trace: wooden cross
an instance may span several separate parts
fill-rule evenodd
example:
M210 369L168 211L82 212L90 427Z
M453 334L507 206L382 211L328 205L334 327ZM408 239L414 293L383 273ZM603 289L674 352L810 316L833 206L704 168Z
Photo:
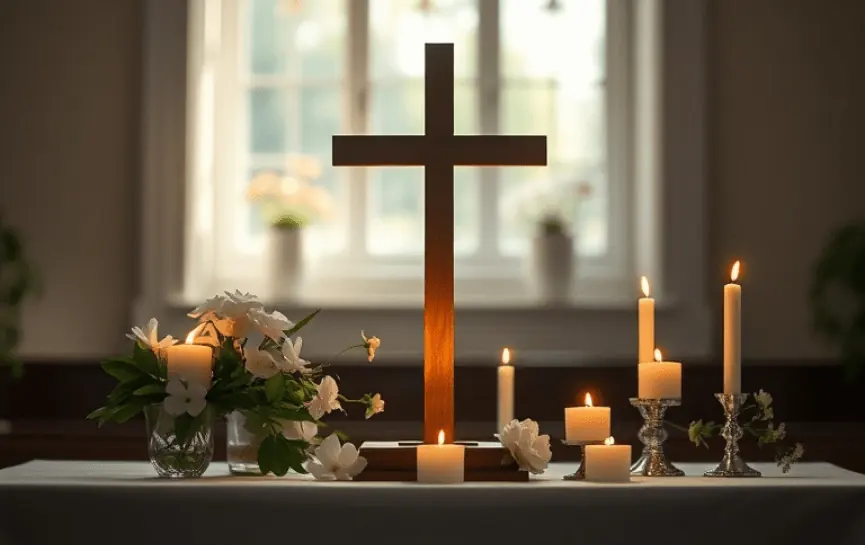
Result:
M454 197L453 166L545 166L547 162L546 136L520 136L454 135L454 72L453 43L425 45L425 135L335 135L332 142L333 166L425 166L424 333L424 443L436 443L440 429L444 430L446 442L454 441Z

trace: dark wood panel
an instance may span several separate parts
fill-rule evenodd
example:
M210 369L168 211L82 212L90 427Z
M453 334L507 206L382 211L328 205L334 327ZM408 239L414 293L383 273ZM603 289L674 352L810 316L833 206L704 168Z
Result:
M865 393L864 385L847 382L838 366L793 364L788 366L747 361L743 370L743 386L749 390L764 389L772 393L776 401L776 414L781 420L799 422L865 422L865 405L857 400ZM637 366L612 362L608 365L592 367L530 367L517 369L515 398L516 416L549 421L563 420L563 407L581 404L584 392L591 392L597 404L611 406L616 419L638 421L637 413L627 401L637 390ZM77 420L100 405L115 382L93 362L57 363L46 362L28 366L24 378L16 383L5 373L0 376L0 418L15 420ZM377 415L376 420L420 422L423 418L423 371L419 361L415 367L352 366L331 368L338 378L345 393L350 396L367 392L381 392L387 403L385 414ZM493 366L457 366L455 373L456 421L496 421L496 372ZM722 387L722 372L718 366L685 365L683 383L683 406L675 410L679 421L720 416L720 406L712 395ZM333 420L363 418L362 411L356 410L347 417L334 415Z

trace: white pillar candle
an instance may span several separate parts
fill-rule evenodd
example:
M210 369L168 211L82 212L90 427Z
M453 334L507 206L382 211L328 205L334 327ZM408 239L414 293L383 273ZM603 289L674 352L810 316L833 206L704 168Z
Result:
M680 362L663 362L660 350L655 349L655 361L638 364L638 397L642 399L681 399L681 390L682 370Z
M465 445L444 444L444 431L441 430L438 437L438 445L421 445L417 447L416 463L417 481L423 483L450 484L464 482L465 450Z
M638 306L638 363L653 361L652 357L655 346L655 300L649 297L649 283L645 276L641 278L641 288L645 297L639 299Z
M609 407L593 407L591 394L586 394L584 407L570 407L565 409L566 441L574 443L579 442L585 442L602 441L610 435L611 411Z
M731 275L732 282L724 286L724 328L723 332L724 348L724 394L741 394L741 286L735 283L739 277L740 267L740 262L736 261L732 268Z
M168 347L165 352L166 356L167 375L169 379L174 378L181 378L189 382L195 382L207 388L211 386L212 374L213 350L210 346L199 344L193 344L195 336L195 329L187 338L187 344L181 344Z
M603 482L629 482L632 451L630 445L615 445L613 437L608 437L602 445L589 445L585 447L585 475L586 481Z
M515 371L514 366L510 364L510 352L508 348L502 350L501 364L498 368L498 400L497 421L498 425L497 430L500 433L503 429L514 417L514 387Z

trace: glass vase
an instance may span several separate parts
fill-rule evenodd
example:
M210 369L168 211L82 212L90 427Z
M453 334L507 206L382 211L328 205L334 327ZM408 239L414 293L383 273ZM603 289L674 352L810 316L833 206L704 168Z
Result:
M213 431L214 415L209 405L198 416L193 417L185 413L179 416L174 416L165 411L163 403L148 406L145 410L148 438L148 451L151 463L160 477L169 478L191 478L200 477L207 469L213 457L214 451Z
M242 411L234 411L227 416L227 459L230 472L236 475L262 475L258 463L258 453L260 445L266 435L251 428L246 414Z

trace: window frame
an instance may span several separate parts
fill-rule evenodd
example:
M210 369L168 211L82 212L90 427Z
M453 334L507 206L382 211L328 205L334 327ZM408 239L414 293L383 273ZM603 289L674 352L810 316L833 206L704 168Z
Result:
M302 296L311 304L352 299L359 303L386 300L421 303L423 290L417 289L423 273L422 256L375 256L366 251L370 168L338 169L352 204L348 209L347 249L342 253L320 257L305 266L313 269L307 276ZM499 247L499 185L497 168L476 169L480 208L479 252L455 258L456 296L460 302L487 297L523 303L531 301L526 289L525 258L501 254ZM603 256L581 256L576 279L581 291L593 293L596 297L625 288L633 274L627 258L632 252L626 218L630 207L625 169L606 169L608 250ZM365 134L370 126L370 98L376 87L369 71L369 0L347 0L346 83L343 89L343 133ZM498 0L478 0L477 84L479 133L499 134L503 89L497 84L507 76L500 73L500 8ZM615 55L607 54L604 86L615 91L605 93L607 165L629 163L628 148L624 140L630 116L627 93L621 92L630 56L624 48ZM243 286L256 293L262 282L254 273L264 263L258 250L244 252L233 244L215 246L214 276L209 283L214 287ZM237 48L229 46L217 68L223 101L218 111L243 111L248 89L236 80L248 76ZM239 135L215 159L223 163L214 169L217 176L230 176L215 183L217 188L233 184L235 179L244 179L250 165L231 151L246 141L248 121L240 115L234 121L226 120L221 135ZM214 239L226 241L236 237L237 226L244 218L236 205L236 197L225 191L217 191L214 217L235 219L214 224ZM223 35L227 41L243 44L246 39L241 1L222 3ZM624 2L610 1L607 8L607 34L625 32L627 13Z
M626 225L635 245L628 259L634 270L651 277L658 302L658 331L664 331L663 346L680 357L707 357L712 351L711 313L707 298L705 115L705 0L609 0L623 3L634 40L610 46L634 52L635 61L628 68L627 96L637 112L625 134L617 135L635 160L620 166L628 178L639 181L627 197L634 209ZM195 198L194 160L186 161L186 126L195 120L196 105L187 95L187 83L195 85L187 66L197 61L176 53L186 50L190 38L189 15L203 0L145 0L141 213L141 286L133 311L136 324L158 316L165 329L177 335L192 326L184 315L201 297L188 287L195 286L212 262L212 249L196 230L191 200ZM457 305L456 364L493 361L502 346L513 346L523 365L579 364L583 359L628 357L636 353L634 315L637 281L631 289L612 297L578 299L560 308L539 308L529 303L510 301L473 301ZM422 315L414 301L387 301L376 304L325 303L328 328L313 328L305 337L313 355L327 355L329 345L352 339L361 326L387 340L389 347L376 362L417 365L422 344ZM277 305L295 318L308 309L301 306ZM199 286L205 295L211 286ZM662 217L663 210L676 211Z

